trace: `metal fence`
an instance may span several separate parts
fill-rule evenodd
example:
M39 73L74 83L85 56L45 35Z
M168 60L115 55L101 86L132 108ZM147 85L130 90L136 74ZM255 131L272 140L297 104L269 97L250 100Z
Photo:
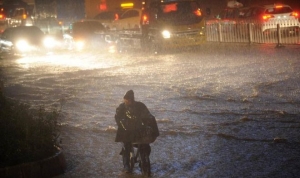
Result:
M278 45L287 44L300 44L300 31L299 27L281 28L279 24L270 24L272 25L271 29L263 30L267 27L265 25L254 22L250 22L228 23L224 23L220 22L214 23L206 23L206 35L207 41L216 42L233 42L256 43L273 43ZM285 21L281 23L290 23L289 21ZM298 23L294 26L299 25ZM284 26L286 25L281 25Z

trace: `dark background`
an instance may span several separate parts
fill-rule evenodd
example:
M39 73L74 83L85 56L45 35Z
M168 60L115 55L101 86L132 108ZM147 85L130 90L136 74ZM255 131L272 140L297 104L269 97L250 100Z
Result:
M249 6L259 4L267 4L282 3L290 5L293 9L299 13L300 13L300 0L236 0L247 6ZM203 9L210 8L211 10L212 15L217 15L222 9L226 7L229 0L198 0L201 4ZM54 0L35 0L36 5L48 5L56 1ZM121 2L141 2L145 0L113 0L113 1L115 4L117 8ZM7 2L18 1L20 0L0 0L0 3ZM106 0L107 4L111 4L112 0ZM75 0L70 0L75 3L77 1ZM66 1L71 1L69 0L63 0ZM100 2L102 0L99 0L99 4ZM90 0L85 0L88 1Z

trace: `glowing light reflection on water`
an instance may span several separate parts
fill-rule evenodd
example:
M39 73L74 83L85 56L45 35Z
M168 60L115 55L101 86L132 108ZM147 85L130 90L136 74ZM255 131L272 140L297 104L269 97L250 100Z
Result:
M82 53L76 52L78 53L73 53L72 55L68 54L52 54L40 56L26 56L21 58L16 61L21 67L26 68L41 66L53 66L60 67L65 68L63 69L69 68L70 71L75 70L87 70L105 68L122 65L122 61L115 60L110 56L115 54L98 55L93 53Z

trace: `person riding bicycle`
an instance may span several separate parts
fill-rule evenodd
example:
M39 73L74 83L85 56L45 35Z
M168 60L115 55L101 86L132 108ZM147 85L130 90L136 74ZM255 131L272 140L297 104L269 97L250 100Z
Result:
M122 142L123 144L122 149L120 155L122 155L124 168L125 172L129 173L131 171L129 163L130 161L130 153L133 143L138 143L141 138L141 129L145 129L145 125L151 127L153 131L152 135L154 139L159 136L159 132L155 118L149 111L145 104L134 99L134 93L132 89L126 92L123 98L123 102L117 107L115 116L115 120L118 126L115 142ZM149 155L150 155L151 151L151 147L150 147L149 143L140 144L140 149Z

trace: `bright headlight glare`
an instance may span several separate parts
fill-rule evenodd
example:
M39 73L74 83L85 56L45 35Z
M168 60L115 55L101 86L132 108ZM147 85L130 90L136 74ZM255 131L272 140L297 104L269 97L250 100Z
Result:
M55 39L51 37L46 37L43 42L45 47L48 48L53 48L55 45Z
M171 36L170 32L168 30L164 30L162 33L163 38L170 38Z
M73 37L72 36L68 34L64 34L63 37L65 39L73 39Z
M82 50L84 46L84 41L77 41L76 43L76 47L78 50Z
M25 40L19 40L16 44L16 48L21 51L28 51L30 47L29 46L28 42Z

